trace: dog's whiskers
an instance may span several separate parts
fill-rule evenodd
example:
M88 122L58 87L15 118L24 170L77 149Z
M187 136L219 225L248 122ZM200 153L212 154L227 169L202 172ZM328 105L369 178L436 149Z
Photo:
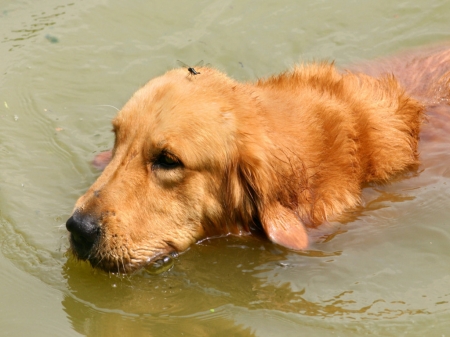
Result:
M95 106L102 107L110 107L116 109L118 111L119 111L121 110L116 107L111 105L97 105Z

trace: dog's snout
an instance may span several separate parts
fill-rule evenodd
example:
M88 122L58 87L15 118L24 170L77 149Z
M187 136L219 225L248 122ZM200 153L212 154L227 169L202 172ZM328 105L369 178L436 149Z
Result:
M86 259L89 255L90 251L97 240L99 233L100 229L95 218L91 216L83 214L79 212L75 212L66 222L66 228L71 234L74 249L79 258Z

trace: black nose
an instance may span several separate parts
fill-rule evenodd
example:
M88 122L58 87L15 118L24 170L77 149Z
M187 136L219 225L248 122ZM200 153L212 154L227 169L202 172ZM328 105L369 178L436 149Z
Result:
M91 251L99 236L100 228L97 223L99 222L93 217L89 215L85 215L77 211L67 220L66 225L67 230L71 233L71 241L74 252L80 259L87 259L89 256Z

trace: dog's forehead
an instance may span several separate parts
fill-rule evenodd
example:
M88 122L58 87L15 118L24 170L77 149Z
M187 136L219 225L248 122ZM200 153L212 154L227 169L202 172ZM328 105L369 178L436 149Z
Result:
M204 152L213 153L215 148L222 148L234 138L235 128L235 121L233 111L234 102L230 101L222 92L230 88L218 88L213 86L216 75L213 71L209 74L202 72L205 77L189 77L183 70L179 69L167 73L160 77L152 80L134 94L130 100L119 113L113 122L114 128L123 130L130 135L135 133L144 137L143 141L154 147L168 147L174 149L177 153L195 151L197 156ZM219 79L218 82L224 82Z
M172 119L172 125L194 119L198 119L198 122L204 121L209 125L216 123L228 123L232 117L231 111L234 104L227 92L231 90L232 81L223 74L209 68L205 68L203 77L188 75L181 69L176 69L168 72L162 76L153 79L137 91L127 103L114 120L115 125L129 121L134 122L139 119L144 124L159 123L168 118Z

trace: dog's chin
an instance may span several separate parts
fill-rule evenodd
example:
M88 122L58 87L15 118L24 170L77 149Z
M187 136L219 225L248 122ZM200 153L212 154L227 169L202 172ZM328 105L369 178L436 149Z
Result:
M103 252L98 250L95 246L89 251L84 247L77 244L71 239L70 251L76 259L89 262L93 268L101 270L108 273L129 274L133 274L140 271L155 275L160 274L172 268L175 259L179 253L171 247L167 247L166 249L161 249L149 256L143 255L138 257L134 257L126 252L121 252L122 254L115 254L111 251Z
M84 244L83 241L79 240L72 234L71 233L69 237L70 247L70 252L79 260L88 260L90 256L91 252L91 246L87 244Z
M179 255L175 252L170 253L162 253L147 259L136 259L128 260L117 258L110 259L103 257L90 257L88 260L92 267L102 270L109 273L128 274L133 274L142 271L153 275L160 274L171 269L174 264L174 258Z

